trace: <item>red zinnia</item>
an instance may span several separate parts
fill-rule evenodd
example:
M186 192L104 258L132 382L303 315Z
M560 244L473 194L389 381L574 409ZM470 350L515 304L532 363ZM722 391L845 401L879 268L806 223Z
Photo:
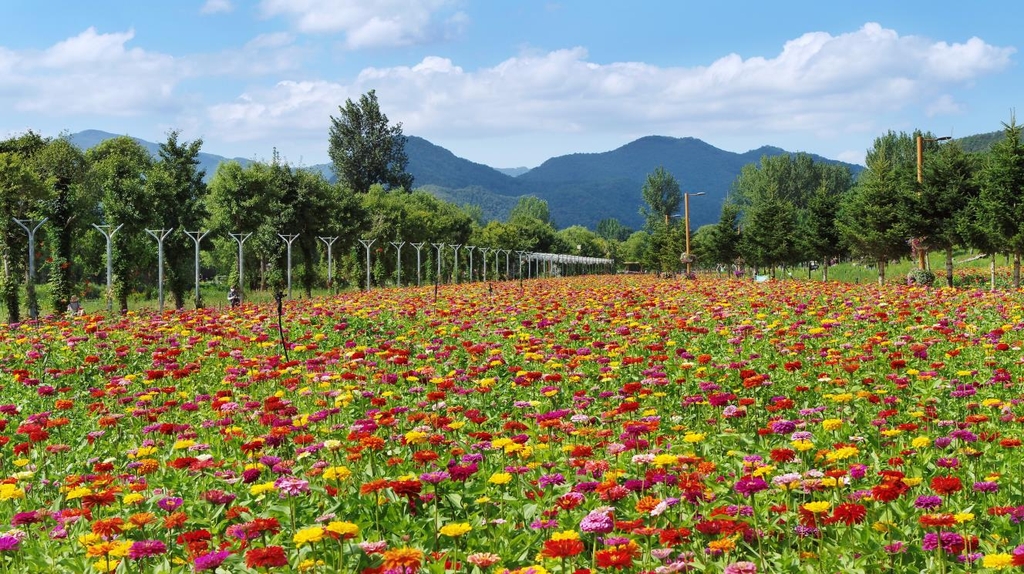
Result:
M541 555L546 558L556 559L575 556L581 553L584 549L584 543L579 540L568 539L566 540L548 540L544 542L544 548Z
M263 548L254 548L248 551L245 556L246 566L250 568L268 568L284 566L288 565L288 559L282 547L278 546L271 546Z
M866 518L866 508L862 505L855 503L842 503L835 507L831 517L826 521L830 523L836 523L841 522L849 526L860 523Z
M939 477L935 477L931 480L930 485L933 491L940 495L945 495L952 494L961 490L962 486L961 480L957 477L953 476L941 476Z

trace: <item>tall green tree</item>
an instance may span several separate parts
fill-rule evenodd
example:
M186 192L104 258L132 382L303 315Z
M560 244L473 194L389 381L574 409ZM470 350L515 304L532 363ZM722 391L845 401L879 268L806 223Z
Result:
M792 201L770 189L759 193L755 201L746 209L743 220L744 232L740 238L739 250L746 263L759 267L767 267L774 277L776 266L795 263L800 255L798 240L798 210Z
M36 154L33 161L40 176L51 190L50 198L45 207L48 228L54 238L51 253L53 264L49 276L52 289L52 305L55 313L63 312L81 279L81 270L75 267L75 246L87 230L88 225L95 222L96 210L99 198L93 187L86 185L89 168L85 154L71 142L66 134L49 143Z
M3 282L0 288L0 294L7 309L7 319L10 324L20 322L20 284L27 270L27 235L12 219L36 216L42 210L42 205L48 198L48 189L39 178L28 159L17 153L9 152L0 152L0 256L3 266Z
M679 184L673 175L663 167L659 167L648 175L641 191L645 205L640 208L641 215L645 217L648 231L653 231L659 223L666 227L670 227L672 218L678 214L682 200L682 195Z
M821 170L819 184L805 200L805 207L801 210L799 219L801 250L808 258L821 261L822 279L827 282L829 267L832 259L842 256L845 250L837 219L837 214L844 197L852 188L852 175L847 167L825 164Z
M916 198L913 188L916 157L912 138L905 134L897 135L890 132L876 140L866 159L867 168L860 176L857 186L845 198L840 208L839 221L840 232L853 253L875 263L878 267L878 284L884 283L886 266L889 261L909 255L909 240L914 229Z
M519 198L516 204L511 211L508 220L512 221L523 218L530 218L535 219L545 224L554 226L547 201L531 195L527 195Z
M164 258L168 287L177 310L183 308L189 294L194 289L194 243L184 232L201 230L206 221L205 199L208 189L204 181L205 170L200 168L199 155L203 141L199 139L189 142L179 140L179 131L170 131L158 150L158 159L150 171L147 183L156 207L156 224L161 230L174 229L164 240ZM202 306L202 301L194 301L197 308Z
M671 272L679 268L679 255L684 249L684 240L673 219L677 216L683 197L679 184L672 174L661 166L648 175L641 191L645 203L639 211L646 219L646 227L650 235L650 243L643 259L644 264L650 268L656 268L664 272Z
M1020 264L1021 254L1024 250L1024 160L1024 143L1022 143L1022 126L1015 123L1015 115L1011 115L1010 122L1004 124L1004 138L992 146L980 174L981 178L980 203L987 232L1002 249L1013 254L1013 287L1017 290L1020 286Z
M141 287L141 278L156 258L145 229L155 221L155 203L147 191L146 183L153 160L149 152L133 139L127 136L120 136L103 142L87 151L86 155L90 168L87 184L93 188L92 193L100 197L102 207L101 224L108 225L108 233L118 227L111 240L112 252L113 292L106 295L115 301L118 309L127 309L129 295Z
M279 222L278 216L283 208L283 189L276 184L274 171L270 163L254 162L243 168L239 163L232 161L220 164L209 184L209 193L206 202L216 252L231 262L229 277L231 283L237 282L243 293L251 287L263 288L266 284L266 272L272 260L280 253ZM229 234L238 234L242 237L247 237L242 245L244 282L238 278L238 244Z
M331 125L329 133L329 153L337 180L357 193L367 193L372 185L379 184L390 190L399 189L411 191L414 177L406 171L408 160L405 150L406 139L402 132L402 124L390 125L387 117L380 109L375 92L372 90L361 96L357 104L348 98L343 106L339 107L339 117L331 116Z
M612 217L600 220L596 227L596 233L604 239L618 241L624 241L630 236L631 232L630 228L621 223L618 219Z
M945 251L945 268L947 285L953 287L953 251L956 246L966 244L962 232L965 220L969 217L968 206L980 193L977 175L980 166L977 155L965 153L958 141L951 141L941 146L937 152L929 155L928 161L924 163L923 182L920 193L918 211L921 215L923 226L920 234L926 236L926 244L929 249Z
M708 231L706 240L702 239L707 253L710 258L708 262L726 265L731 265L735 263L740 255L739 247L741 237L739 219L741 211L739 206L730 201L726 201L721 210L719 221Z

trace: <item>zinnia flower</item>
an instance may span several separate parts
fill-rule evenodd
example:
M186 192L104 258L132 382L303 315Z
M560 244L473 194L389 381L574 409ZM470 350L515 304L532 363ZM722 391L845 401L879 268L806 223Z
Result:
M385 571L390 571L410 573L415 573L420 569L424 555L422 551L412 548L404 547L384 551L382 569Z
M472 529L471 525L467 523L454 523L452 524L448 524L442 527L439 532L441 535L451 537L458 537L471 531Z
M314 526L298 530L293 537L293 542L300 547L306 544L320 542L323 538L326 530L320 526Z
M167 551L167 547L163 541L154 539L148 540L140 540L132 543L128 551L128 558L136 560L162 555Z
M230 551L225 550L221 550L198 556L194 559L193 566L196 571L211 570L217 569L227 558L231 554Z
M727 565L722 574L757 574L757 568L756 564L748 561L742 561Z
M271 546L263 548L254 548L248 551L245 556L245 563L248 568L268 568L286 566L288 563L288 559L282 547L280 546Z

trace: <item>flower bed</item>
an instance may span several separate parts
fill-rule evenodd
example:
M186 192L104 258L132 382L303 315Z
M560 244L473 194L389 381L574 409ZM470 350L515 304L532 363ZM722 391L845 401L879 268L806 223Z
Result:
M1014 296L986 292L794 282L682 281L630 275L445 287L435 303L432 290L381 290L285 304L286 358L270 306L117 317L88 316L0 331L0 475L0 572L122 572L336 572L560 572L595 571L856 572L980 571L1023 565L1021 465L1021 304Z

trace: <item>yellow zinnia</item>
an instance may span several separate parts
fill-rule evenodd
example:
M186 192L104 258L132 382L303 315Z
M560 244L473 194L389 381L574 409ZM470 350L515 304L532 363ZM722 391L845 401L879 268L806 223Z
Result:
M815 501L804 504L802 507L805 511L815 514L823 513L828 511L830 507L830 502L826 501Z
M298 530L293 537L293 541L298 548L305 544L309 544L319 542L324 539L325 529L319 526L314 526Z
M359 526L351 522L333 521L326 526L326 531L342 537L358 535L359 530Z
M509 483L512 479L512 475L509 473L493 473L489 479L489 482L493 484L503 485Z
M451 537L459 537L471 531L472 529L471 525L467 523L453 523L443 526L439 531L441 535Z
M983 566L986 568L1001 569L1009 567L1013 565L1013 556L1005 553L999 554L990 554L983 557Z

